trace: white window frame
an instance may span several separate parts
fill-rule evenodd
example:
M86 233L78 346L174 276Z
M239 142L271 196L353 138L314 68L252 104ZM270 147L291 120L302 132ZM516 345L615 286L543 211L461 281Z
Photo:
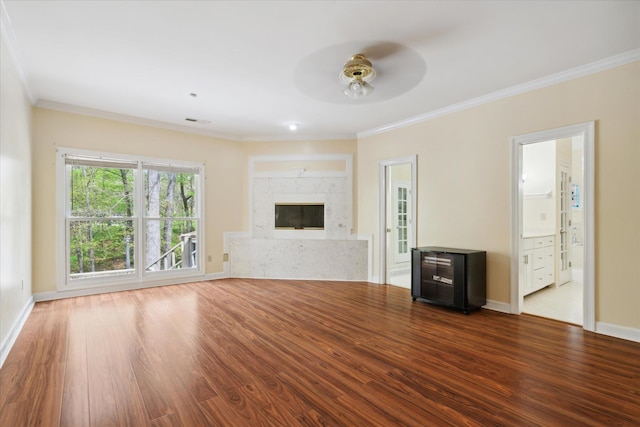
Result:
M93 288L110 288L127 289L183 282L188 278L197 278L205 275L205 248L204 193L205 173L204 164L166 159L66 148L58 148L56 155L56 259L57 291L64 291ZM109 159L137 163L137 168L133 168L135 176L134 192L135 252L134 274L115 274L106 276L70 279L69 262L70 253L68 219L70 215L68 199L70 186L66 162L67 156ZM150 218L145 217L143 168L155 166L179 169L192 169L196 174L196 205L195 218L188 218L196 222L197 256L197 266L193 268L146 272L144 267L145 221Z

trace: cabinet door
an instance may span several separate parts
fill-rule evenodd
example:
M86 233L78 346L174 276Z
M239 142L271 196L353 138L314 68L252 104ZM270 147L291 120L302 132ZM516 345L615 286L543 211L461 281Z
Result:
M545 264L545 248L538 248L536 247L533 252L533 269L535 270L539 269L544 268Z
M454 305L454 257L452 254L433 252L424 252L422 258L422 296L427 299L450 305Z
M411 254L412 258L411 271L411 291L412 297L416 298L421 297L421 283L422 279L421 268L421 252L416 249L412 249Z
M551 284L555 282L555 246L549 246L545 248L545 267L546 283L547 285Z
M520 278L519 282L521 290L522 295L526 295L532 291L533 271L533 249L524 250L521 258L520 267L520 273L519 271Z
M538 290L548 285L547 280L546 270L544 268L540 269L534 270L534 277L533 290Z

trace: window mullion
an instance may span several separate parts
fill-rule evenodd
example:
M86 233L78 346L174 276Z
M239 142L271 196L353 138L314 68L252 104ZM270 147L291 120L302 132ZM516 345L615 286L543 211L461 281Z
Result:
M64 196L64 221L65 225L64 229L64 233L65 267L64 279L65 281L65 285L69 285L70 281L71 267L69 262L71 251L70 237L71 235L70 231L71 199L71 166L65 165L64 168L65 175Z
M136 221L135 234L136 249L135 253L136 257L135 262L135 273L139 280L143 277L145 269L145 248L146 246L144 236L145 224L144 211L145 207L144 198L144 179L143 166L142 162L138 162L138 166L135 172L134 201Z

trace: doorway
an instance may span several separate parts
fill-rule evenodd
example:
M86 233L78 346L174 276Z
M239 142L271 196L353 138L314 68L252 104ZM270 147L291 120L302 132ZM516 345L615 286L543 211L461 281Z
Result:
M576 186L582 187L582 169L583 137L576 137L530 143L522 146L522 172L523 192L521 211L522 215L521 263L520 288L524 296L522 312L574 324L583 325L583 271L572 266L582 264L578 258L574 263L572 246L579 243L569 241L570 231L579 229L581 234L582 221L578 221L579 211L571 206L573 182Z
M410 288L411 282L411 248L416 246L415 214L416 210L416 156L393 159L380 162L379 170L380 190L380 277L384 283L406 288Z
M582 325L586 330L595 330L594 312L593 211L593 163L594 125L592 121L587 123L519 136L512 139L512 242L511 311L515 313L524 312Z

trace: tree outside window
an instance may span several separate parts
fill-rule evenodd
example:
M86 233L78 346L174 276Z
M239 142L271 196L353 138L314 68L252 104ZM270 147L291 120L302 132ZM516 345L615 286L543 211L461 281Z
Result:
M199 179L201 172L200 168L177 166L168 163L113 159L65 154L67 188L65 199L66 213L65 218L67 265L67 276L69 281L127 275L157 274L156 272L191 270L198 270Z

